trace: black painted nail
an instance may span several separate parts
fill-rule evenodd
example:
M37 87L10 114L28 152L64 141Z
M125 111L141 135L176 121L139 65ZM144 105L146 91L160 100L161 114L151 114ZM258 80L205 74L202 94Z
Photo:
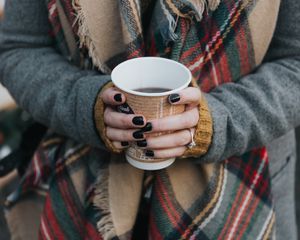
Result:
M146 156L149 157L154 157L154 152L151 150L146 150L145 153Z
M121 146L125 147L129 146L129 142L121 142Z
M171 94L169 97L169 102L171 103L175 103L179 101L180 99L180 95L175 93L176 94Z
M137 131L133 133L133 137L136 139L140 139L144 138L144 135L142 131L140 130Z
M134 117L132 120L133 124L138 125L139 126L144 125L144 121L143 117L139 116L138 117Z
M142 141L137 141L136 143L138 147L147 147L147 141L145 140L140 140Z
M115 95L114 96L114 100L118 102L122 102L122 95L121 94L117 94Z
M149 122L141 129L143 132L148 132L152 131L152 124L153 123Z

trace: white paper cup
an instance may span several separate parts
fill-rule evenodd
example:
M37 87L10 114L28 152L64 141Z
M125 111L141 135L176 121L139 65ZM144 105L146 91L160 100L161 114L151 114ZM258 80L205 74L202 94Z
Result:
M115 86L121 90L125 95L127 100L125 105L118 108L125 113L130 113L141 114L145 116L148 122L152 119L160 118L181 113L185 110L185 105L171 105L168 101L168 96L185 88L190 84L192 77L191 72L183 65L175 61L168 59L156 57L142 57L125 61L117 66L112 72L112 80ZM133 144L126 150L126 160L132 165L138 168L146 170L156 170L166 168L174 162L175 158L165 159L150 158L145 156L143 150ZM137 89L141 89L143 88L158 88L171 89L167 91L151 93L135 91ZM155 133L156 136L165 133ZM155 135L153 134L146 134L147 135Z

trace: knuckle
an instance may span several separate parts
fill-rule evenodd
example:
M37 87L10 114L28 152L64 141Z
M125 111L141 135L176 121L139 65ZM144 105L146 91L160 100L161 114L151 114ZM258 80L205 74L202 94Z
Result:
M182 137L178 137L174 139L174 146L180 146L185 143L183 143L183 138Z
M114 105L115 102L114 98L114 94L110 93L109 96L109 100L110 104Z
M104 112L104 121L108 126L110 122L110 118L111 114L107 108L106 108Z
M158 132L163 130L163 124L161 119L159 119L157 120L152 122L152 125L155 126L155 131L157 131Z
M197 99L199 99L201 96L201 92L199 88L195 87L193 87L194 94Z
M187 112L185 118L184 116L184 120L183 125L186 127L191 127L195 126L198 122L199 118L199 114L198 114L197 110L192 110Z
M110 127L106 127L105 132L107 138L111 139L112 137L112 129Z
M191 138L189 131L190 130L185 130L183 133L182 137L181 138L181 146L184 145L188 144L189 142L190 144Z
M174 151L173 150L175 149L170 149L163 151L163 158L169 158L174 156Z
M122 130L120 136L121 134L122 140L123 141L128 141L132 139L132 132L130 131Z
M158 148L157 147L158 145L156 143L155 138L151 137L150 138L146 138L147 144L147 148L152 149Z
M110 89L107 89L101 93L100 97L104 103L109 103L109 99L110 99L109 95Z
M191 117L189 113L190 112L186 112L186 113L182 115L181 120L181 124L183 128L186 128L190 126L191 124Z
M105 107L104 111L104 115L108 114L110 111L109 107Z
M162 150L158 151L154 151L155 156L158 158L165 158L169 157L168 154L167 150Z
M174 146L180 146L185 144L185 140L186 140L184 135L180 133L179 132L176 136L175 135L173 139L174 143Z
M198 122L200 117L199 118L199 113L198 108L195 108L194 112L193 110L193 117L194 123L193 121L193 126L197 125Z
M174 157L179 157L183 155L184 151L184 149L183 148L179 148L181 149L177 149L179 150L175 152Z
M127 115L123 114L125 115L121 115L120 119L120 123L122 127L126 127L130 124L128 124L129 120L127 119L129 119Z

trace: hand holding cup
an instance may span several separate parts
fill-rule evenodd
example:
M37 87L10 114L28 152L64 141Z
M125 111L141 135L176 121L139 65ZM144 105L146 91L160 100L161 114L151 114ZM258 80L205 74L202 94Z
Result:
M197 106L199 102L201 94L197 88L187 88L192 78L191 73L185 66L175 61L163 58L151 57L146 57L128 60L118 65L112 72L112 81L116 87L108 89L102 93L102 100L109 106L105 109L104 119L107 126L106 132L107 136L113 143L116 147L120 148L130 146L126 151L126 158L129 163L138 168L149 170L153 170L165 168L174 162L176 156L180 156L186 148L185 145L191 142L193 127L197 124L199 116ZM122 112L127 114L121 116Z
M102 95L103 100L107 106L104 115L104 121L107 127L106 132L108 137L113 143L115 147L121 149L129 147L129 142L136 142L138 146L145 149L145 154L157 158L169 158L178 157L182 155L186 149L186 145L190 143L192 139L189 130L191 127L192 129L197 125L199 118L198 105L202 94L198 88L189 87L175 94L171 94L168 99L171 104L177 105L181 104L186 105L185 111L177 115L168 116L160 119L153 119L147 123L147 119L143 115L135 114L127 114L118 112L115 110L115 106L121 105L126 101L126 97L119 91L115 88L111 87L104 91ZM147 137L147 133L158 133L160 132L171 132L173 133L157 136L151 136Z

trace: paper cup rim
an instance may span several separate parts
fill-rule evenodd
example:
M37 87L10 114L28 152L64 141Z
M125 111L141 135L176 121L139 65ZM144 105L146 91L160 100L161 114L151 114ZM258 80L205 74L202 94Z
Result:
M184 89L189 85L192 80L192 75L190 70L184 65L174 60L169 59L160 57L139 57L139 58L135 58L127 60L123 62L118 65L112 70L111 77L113 83L116 87L125 92L128 93L139 96L141 96L156 97L169 95L176 92L180 91ZM179 66L186 71L188 75L188 79L185 84L175 89L168 91L156 93L149 93L141 92L123 88L118 86L114 80L114 76L116 71L125 64L128 64L128 62L133 61L138 61L142 59L140 58L146 59L156 59L160 61L164 61L171 62Z

